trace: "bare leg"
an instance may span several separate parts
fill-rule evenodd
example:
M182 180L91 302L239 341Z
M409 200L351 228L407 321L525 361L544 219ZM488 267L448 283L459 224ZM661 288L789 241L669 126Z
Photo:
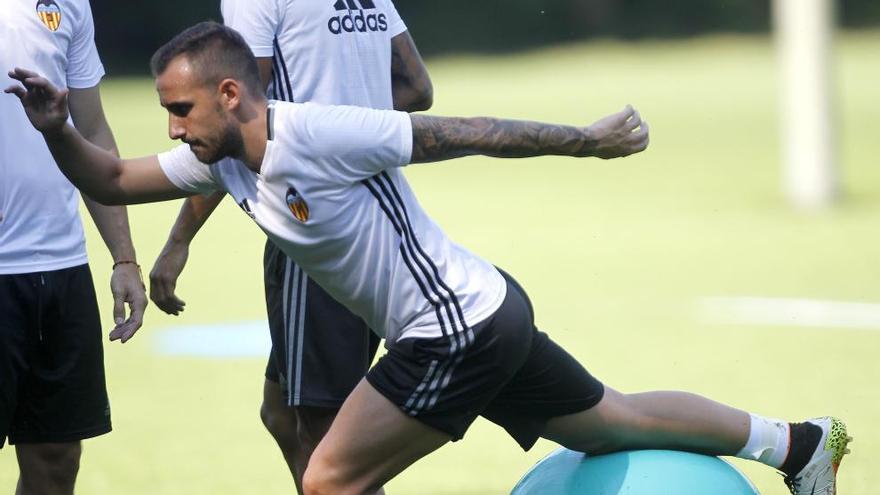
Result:
M366 380L362 380L345 402L330 429L313 454L303 480L305 495L364 495L373 493L391 479L419 459L439 448L451 439L448 435L425 425L406 415L377 391Z
M317 447L329 430L339 410L334 408L326 408L301 406L295 408L298 420L299 428L298 433L301 456L305 462L302 465L303 471L300 473L301 477L311 457ZM384 495L385 491L381 488L375 492L375 495Z
M553 419L548 422L544 437L554 441L570 449L595 454L638 449L662 449L679 450L714 455L734 455L744 447L749 437L750 417L747 413L693 394L682 392L652 392L633 394L623 394L607 387L605 395L598 405L586 411Z
M294 408L298 424L297 436L302 460L302 468L300 475L304 473L309 460L314 451L329 429L338 412L337 408L325 408L317 407L299 406Z
M15 448L20 471L20 476L16 491L16 495L72 495L80 463L82 448L80 441L61 443L17 444Z
M285 404L280 385L267 379L264 385L264 400L261 410L261 417L266 427L275 439L287 463L294 480L298 493L302 494L302 480L311 456L329 429L338 412L335 408L310 407L306 406L290 407ZM384 491L380 488L375 495L384 495Z
M265 426L277 443L287 464L294 481L298 493L302 494L301 480L309 458L302 459L298 436L298 423L295 411L284 403L281 389L278 384L269 380L265 380L263 402L260 412L261 418Z

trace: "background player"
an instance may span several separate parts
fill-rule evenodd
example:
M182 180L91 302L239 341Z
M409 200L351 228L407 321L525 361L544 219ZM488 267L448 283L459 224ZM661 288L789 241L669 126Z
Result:
M0 308L0 447L7 439L14 444L20 470L17 494L72 494L81 458L81 440L111 431L110 409L105 386L100 318L85 249L84 233L78 213L78 192L58 170L41 136L32 127L19 107L4 99L0 101ZM16 0L5 4L0 15L0 63L36 66L55 85L69 88L69 106L73 124L86 139L116 155L116 144L104 116L98 87L104 72L94 42L92 15L87 0L33 2ZM114 260L111 283L114 300L113 314L116 325L109 337L127 341L141 325L146 302L145 290L139 275L125 207L105 207L83 196L85 203ZM130 315L126 319L124 303L130 305ZM3 82L13 83L3 74Z
M428 109L432 103L432 84L413 41L392 3L388 0L336 2L322 0L223 0L220 5L225 24L241 33L255 55L261 79L274 100L350 105L411 112ZM269 240L264 251L264 274L267 308L273 345L266 370L261 418L281 448L298 488L311 453L325 434L341 404L369 368L380 340L361 319L331 298ZM189 243L225 195L218 194L188 198L150 275L150 296L160 309L174 315L184 310L184 302L174 294L177 280L187 260Z
M216 189L229 191L259 227L334 297L365 319L375 331L386 337L389 351L351 393L311 459L302 484L307 494L370 493L423 457L452 440L460 439L478 414L502 426L527 450L541 436L578 451L600 453L632 449L663 448L751 458L783 471L794 494L834 493L836 472L849 440L843 422L827 417L796 424L760 417L692 394L677 392L622 394L596 380L579 363L536 328L528 297L513 279L449 240L422 210L399 170L403 165L477 154L507 158L546 155L613 158L640 152L648 146L648 127L631 107L582 127L486 118L442 118L360 108L267 102L259 87L254 59L237 32L212 23L202 23L181 33L157 52L152 61L161 103L169 112L169 134L187 144L157 156L124 161L85 142L67 121L65 94L36 73L18 69L10 74L25 85L6 88L20 98L33 125L41 131L61 169L74 182L107 203L158 201Z

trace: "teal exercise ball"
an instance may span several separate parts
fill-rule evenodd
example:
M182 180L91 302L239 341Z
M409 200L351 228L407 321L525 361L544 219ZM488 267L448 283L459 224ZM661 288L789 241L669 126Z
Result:
M744 475L730 464L716 457L676 451L646 450L620 452L606 455L592 456L565 449L557 449L529 470L513 489L510 495L758 495L758 491Z

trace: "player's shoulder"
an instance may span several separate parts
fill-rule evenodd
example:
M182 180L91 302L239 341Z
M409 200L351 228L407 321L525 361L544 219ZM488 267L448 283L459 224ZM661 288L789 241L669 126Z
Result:
M313 157L329 156L333 154L341 139L350 132L351 120L349 109L356 108L311 102L297 103L278 101L270 103L268 119L269 138L290 154Z
M89 0L37 0L36 5L36 13L39 18L52 34L58 35L64 33L76 33L89 30L93 24L92 11Z
M279 100L270 100L268 109L270 122L270 130L274 127L283 126L284 130L293 130L299 125L309 123L311 119L319 118L333 108L333 106L312 102L290 102Z
M277 128L283 132L292 132L303 138L315 137L317 133L363 121L366 115L376 112L372 109L348 105L337 105L314 102L297 102L271 101L269 108L272 120L269 128Z
M309 102L302 103L277 100L270 100L267 112L268 136L270 140L281 142L295 141L302 144L309 140L312 134L309 130L316 118L320 121L321 105Z
M269 13L273 15L279 15L284 13L287 9L292 8L295 3L295 0L221 0L220 4L221 14L226 15L237 12L258 12Z
M81 22L90 17L91 17L92 8L89 0L39 0L37 3L38 10L57 11L63 18L67 17L77 23Z
M75 8L82 10L91 9L91 4L90 0L39 0L42 2L46 2L50 3L55 2L59 2L63 4L71 4L75 6Z
M263 7L266 5L278 5L284 2L281 0L221 0L220 4L221 12L223 12L227 9L246 8L258 8Z

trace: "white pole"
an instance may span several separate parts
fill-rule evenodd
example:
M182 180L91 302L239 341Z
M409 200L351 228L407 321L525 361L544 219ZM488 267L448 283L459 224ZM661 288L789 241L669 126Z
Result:
M774 0L774 17L779 64L781 69L782 137L785 168L784 173L785 193L795 206L806 209L819 209L830 205L838 194L838 181L834 161L834 117L832 97L830 62L834 20L832 0Z

